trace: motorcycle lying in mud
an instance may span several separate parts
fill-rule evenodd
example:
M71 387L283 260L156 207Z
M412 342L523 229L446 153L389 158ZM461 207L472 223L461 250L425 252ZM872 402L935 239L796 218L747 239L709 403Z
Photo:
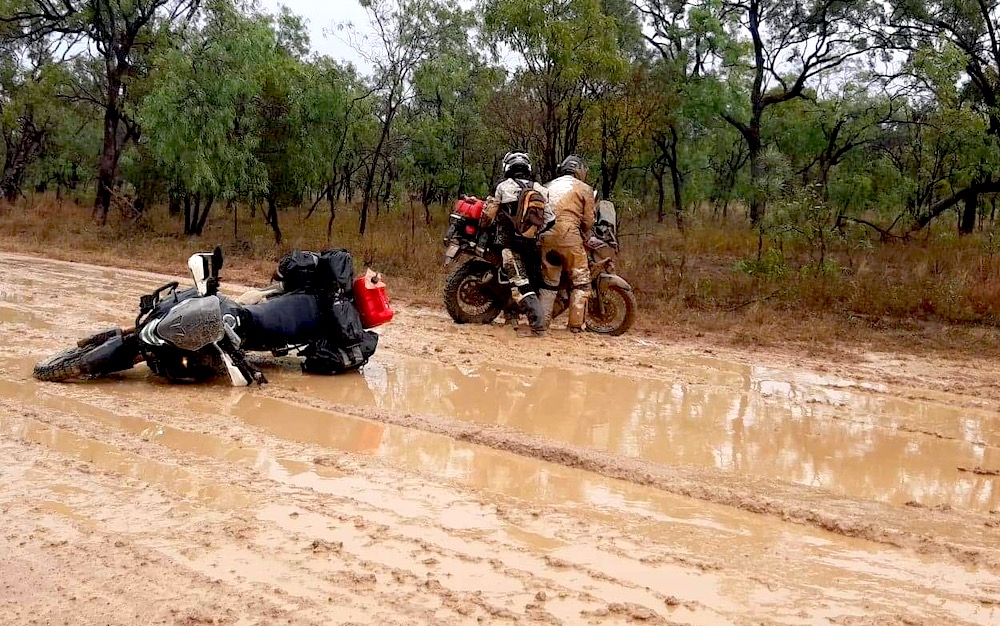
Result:
M502 268L501 247L497 244L493 225L481 229L480 221L484 202L474 197L466 197L456 203L444 241L446 246L445 265L458 263L447 279L444 291L444 305L455 323L490 323L502 312L518 315L521 307L514 301L511 283ZM618 336L628 331L635 321L637 302L631 285L618 275L615 268L619 247L617 239L617 216L613 204L608 201L599 201L593 235L585 244L590 264L591 290L586 316L586 329L596 333ZM568 310L570 285L564 274L552 312L553 319ZM525 260L532 284L538 286L542 285L540 257Z
M377 348L378 335L368 329L391 320L392 315L381 279L370 270L355 281L351 256L344 250L328 250L320 254L296 250L282 258L274 277L279 282L247 299L255 304L245 304L243 296L235 300L219 294L219 274L223 264L222 251L217 247L213 253L195 253L188 261L195 287L181 290L177 281L171 282L140 298L138 315L133 327L109 329L79 341L77 345L36 364L32 374L38 380L56 382L100 377L131 369L144 361L154 374L173 382L197 382L228 374L233 386L267 383L264 374L245 360L245 352L267 352L283 357L294 350L303 358L302 371L329 374L354 370L364 365Z

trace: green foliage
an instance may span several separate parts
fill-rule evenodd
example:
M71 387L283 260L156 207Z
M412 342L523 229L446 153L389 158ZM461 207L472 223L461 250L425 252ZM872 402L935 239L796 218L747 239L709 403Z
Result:
M189 44L165 50L157 61L158 70L153 89L142 102L138 117L146 132L143 142L172 183L189 192L215 195L227 199L264 193L268 188L268 172L258 153L263 127L262 119L265 81L279 59L276 37L268 20L260 17L245 17L224 4L217 4L211 11L203 28L188 33Z
M676 224L750 214L763 243L809 250L804 272L831 273L830 249L850 250L845 229L864 229L870 237L900 238L956 211L984 229L992 228L994 194L1000 193L1000 69L990 33L1000 27L1000 8L977 0L902 0L897 2L801 3L735 0L480 0L472 12L455 0L363 0L372 33L367 40L346 28L370 70L366 76L350 65L312 53L305 20L283 7L271 16L236 0L157 0L109 5L115 27L98 33L91 4L78 0L50 5L62 12L42 18L28 12L39 0L0 0L0 163L20 194L34 187L94 189L98 167L111 155L115 194L152 202L185 196L268 207L267 218L279 237L278 210L301 204L337 211L362 198L362 216L422 204L426 219L461 193L483 195L497 181L499 156L511 148L531 151L539 178L549 177L565 153L586 156L595 188L625 207L629 224L652 212L676 214ZM145 15L127 49L107 33L129 34L123 24ZM90 43L62 58L74 36Z
M742 259L735 264L734 271L756 278L767 279L779 279L785 277L788 272L788 266L784 256L778 248L770 248L758 257Z

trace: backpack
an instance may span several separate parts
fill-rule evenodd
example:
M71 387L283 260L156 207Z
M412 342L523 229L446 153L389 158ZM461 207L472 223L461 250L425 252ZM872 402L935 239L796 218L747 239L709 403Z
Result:
M311 286L313 282L317 268L319 258L317 254L309 251L295 250L288 253L281 258L271 279L281 281L286 291L296 291Z
M523 237L535 239L546 227L545 212L547 201L543 195L535 189L533 185L519 179L515 179L521 190L517 201L516 212L512 217L516 231Z
M286 291L304 290L314 293L329 293L333 295L344 295L349 299L353 299L352 285L353 281L353 259L346 249L327 249L320 253L300 250L294 250L281 258L272 278L281 281Z

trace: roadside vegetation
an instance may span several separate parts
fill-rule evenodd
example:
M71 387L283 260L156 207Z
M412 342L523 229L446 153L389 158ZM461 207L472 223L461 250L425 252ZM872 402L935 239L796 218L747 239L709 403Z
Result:
M187 252L221 243L227 251L227 276L257 282L267 278L280 251L293 247L344 246L388 275L394 293L422 302L437 302L444 275L440 243L451 204L462 194L484 195L499 176L499 159L509 148L530 150L543 180L569 152L588 159L591 183L620 209L624 276L637 288L642 309L641 331L722 332L744 342L847 339L996 352L1000 305L1000 7L980 0L807 1L761 0L480 0L473 8L448 0L363 0L372 28L333 30L366 58L366 70L312 52L304 20L284 9L274 16L234 0L0 0L0 243L5 249L165 271L180 268Z

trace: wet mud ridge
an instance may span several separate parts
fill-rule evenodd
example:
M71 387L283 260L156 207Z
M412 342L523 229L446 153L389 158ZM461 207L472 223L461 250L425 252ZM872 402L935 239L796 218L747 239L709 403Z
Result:
M839 368L782 365L800 360L785 354L706 354L695 344L571 337L558 329L544 340L520 341L505 328L456 326L438 311L400 307L364 373L328 378L302 375L294 358L258 358L272 383L261 389L163 384L141 367L110 380L60 385L32 381L32 363L93 331L130 322L140 294L166 281L160 276L6 255L0 265L0 478L0 613L3 623L438 624L526 623L551 624L999 624L1000 616L1000 414L975 397L920 384L920 372L946 366L872 357L854 378ZM906 385L892 383L907 369Z

